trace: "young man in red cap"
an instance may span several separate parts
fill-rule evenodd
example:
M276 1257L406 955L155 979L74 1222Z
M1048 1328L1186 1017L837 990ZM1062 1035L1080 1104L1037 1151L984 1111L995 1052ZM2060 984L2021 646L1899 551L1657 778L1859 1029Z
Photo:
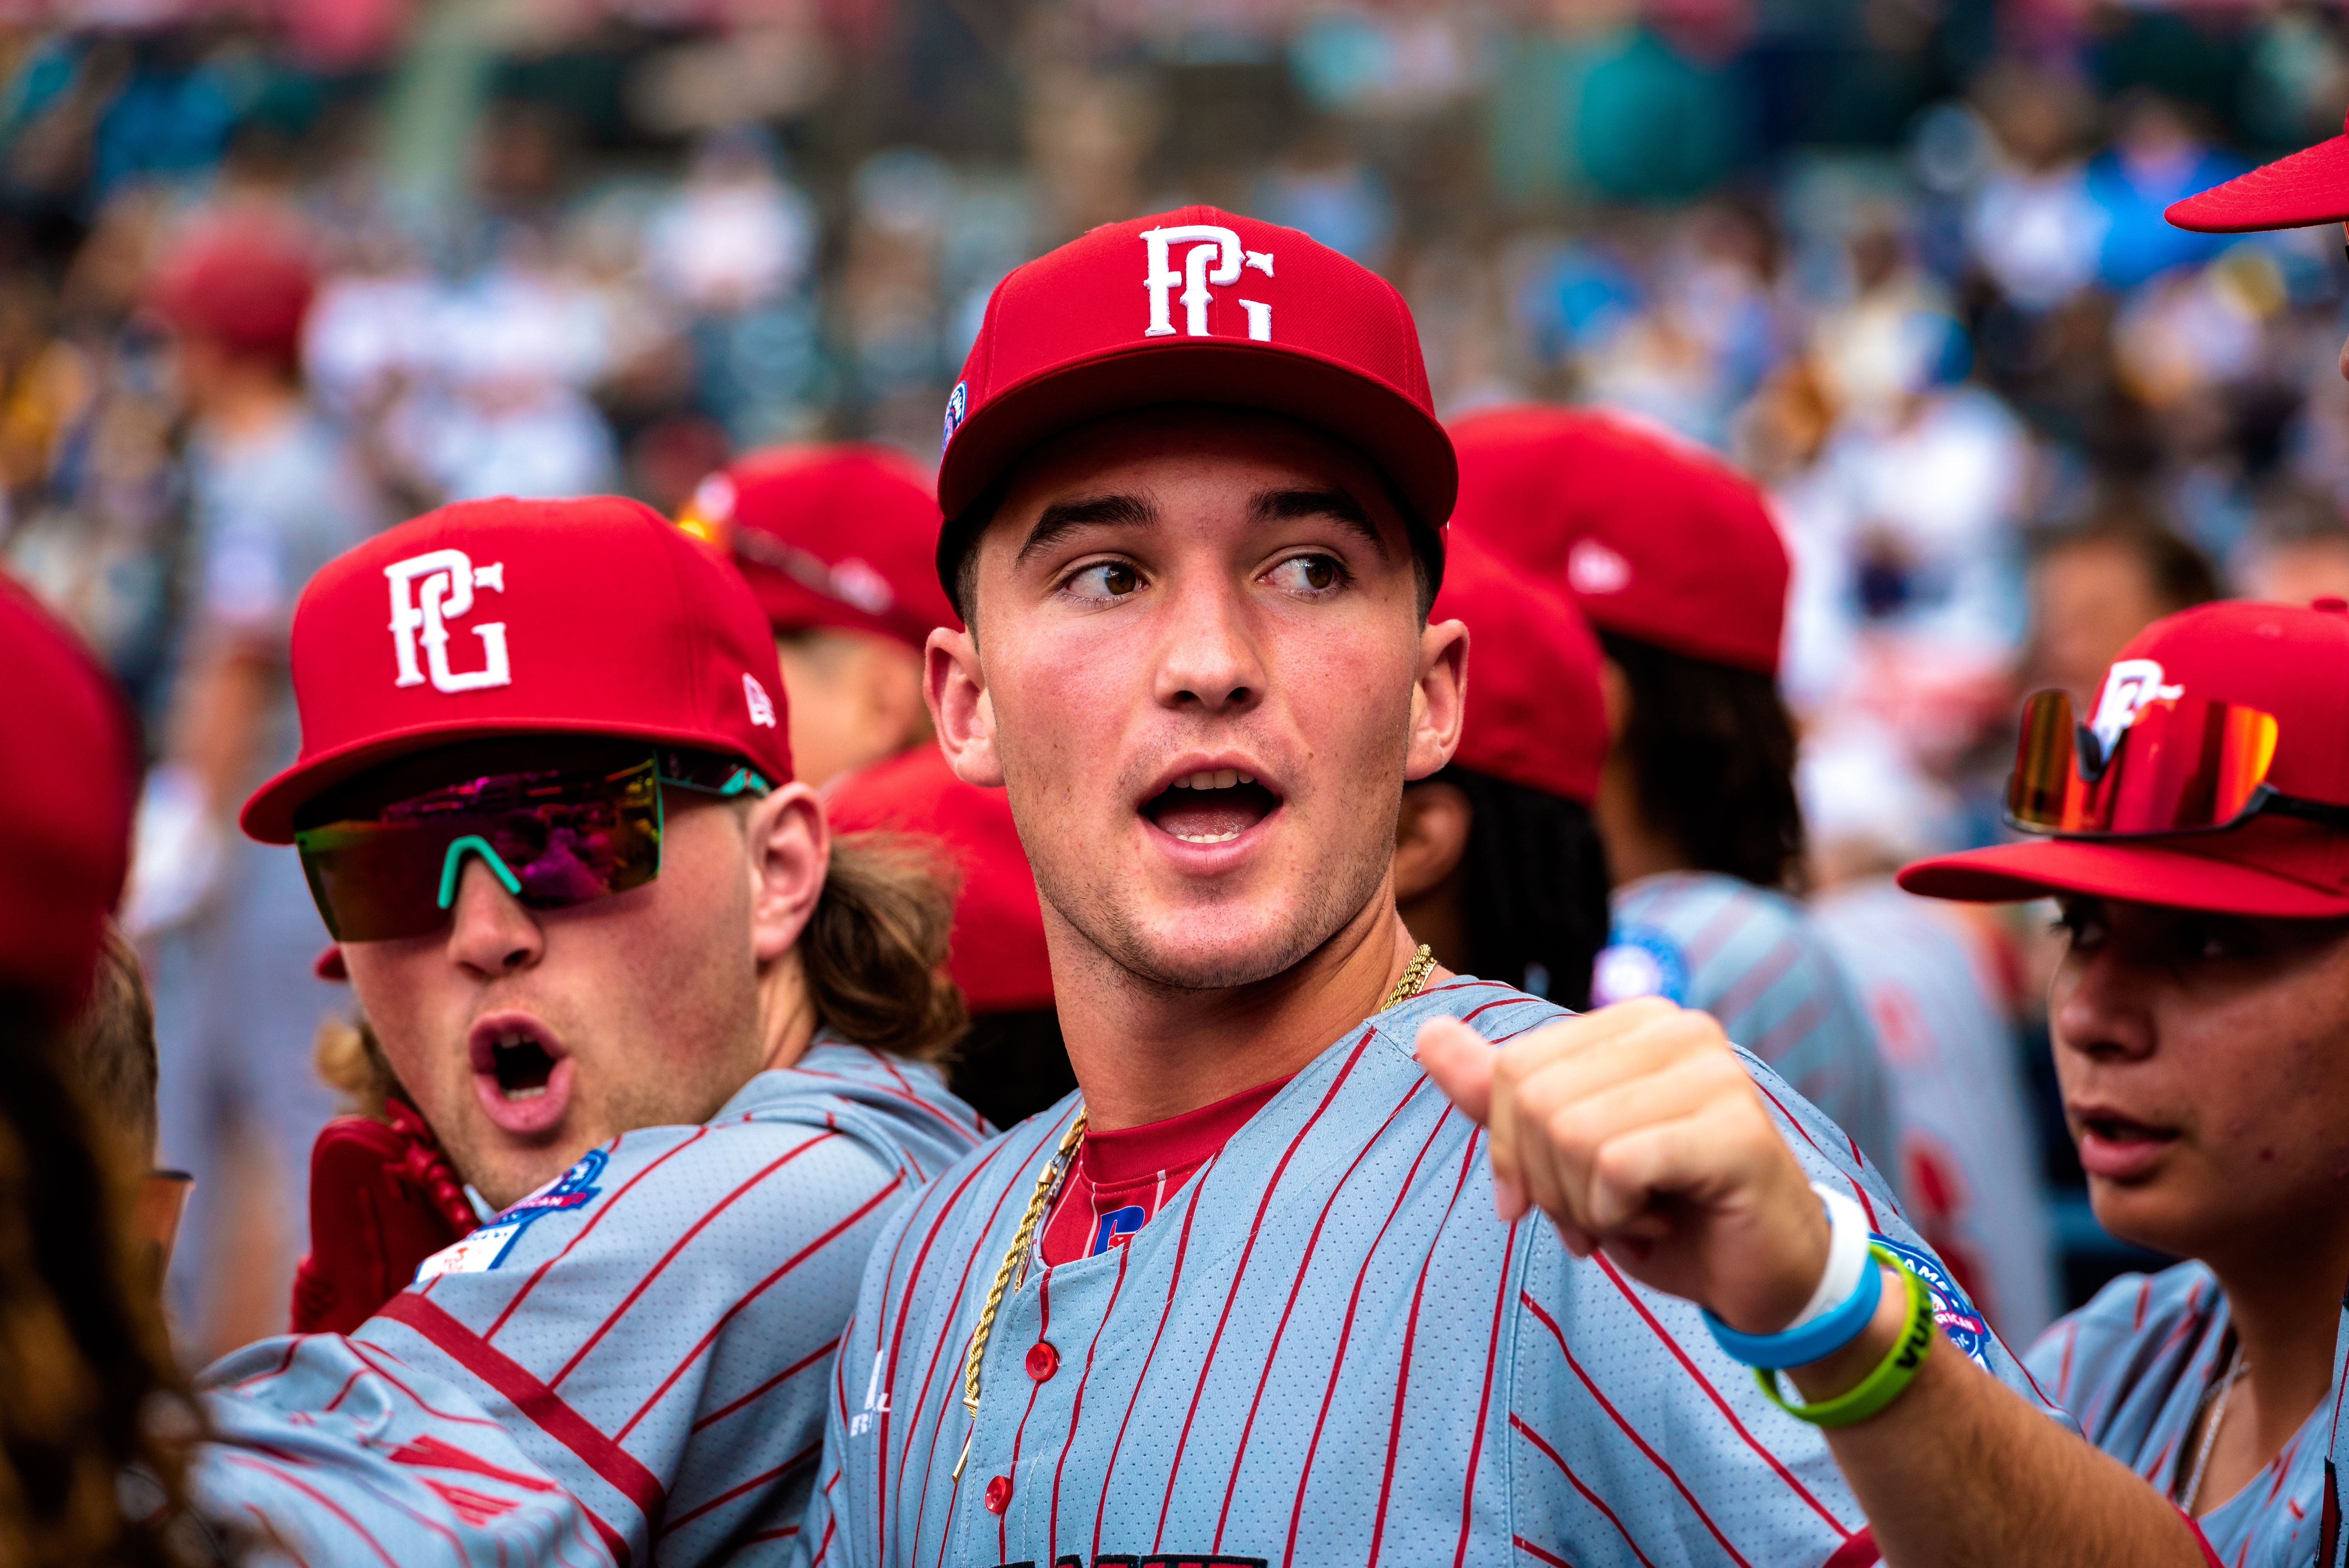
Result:
M2186 1261L2155 1276L2125 1275L2045 1334L2028 1359L2040 1386L2078 1417L2088 1436L2191 1513L2225 1563L2310 1563L2324 1530L2339 1284L2349 1273L2349 604L2333 598L2309 609L2243 603L2205 605L2158 621L2122 650L2084 723L2062 690L2029 700L2007 815L2039 841L1929 859L1900 873L1910 892L1977 902L2056 898L2068 943L2049 1006L2057 1077L2098 1220L2113 1234Z
M1435 774L1459 748L1468 632L1429 621L1455 477L1405 305L1383 282L1297 232L1194 208L1096 229L1000 284L947 410L939 564L970 629L932 634L927 685L942 742L964 779L1006 789L1038 881L1078 1096L939 1177L878 1243L839 1363L822 1485L798 1551L817 1563L1564 1562L1874 1563L1864 1508L1899 1563L2196 1563L2190 1531L2159 1499L2033 1404L2019 1366L1950 1302L1936 1328L1937 1266L1841 1132L1701 1015L1651 999L1583 1020L1506 985L1436 969L1394 912L1394 820L1406 780ZM1734 1360L1795 1369L1801 1405Z
M687 531L726 546L771 619L790 699L792 756L808 782L824 789L827 813L840 830L916 833L941 841L960 873L947 967L974 1018L953 1054L949 1085L995 1125L1007 1128L1058 1100L1073 1084L1055 1018L1036 892L1004 797L957 779L934 742L922 692L923 647L932 628L961 624L939 587L932 558L939 521L931 489L903 458L882 448L789 447L750 455L705 480L679 521Z
M402 1096L476 1197L483 1222L437 1253L357 1332L260 1343L213 1367L198 1495L216 1518L258 1517L304 1561L707 1561L791 1534L808 1491L832 1355L871 1240L912 1188L976 1142L978 1121L921 1063L959 1028L959 1004L936 977L947 910L926 872L832 837L813 791L792 779L785 706L768 624L743 583L715 554L635 501L603 500L453 505L388 531L321 572L293 619L293 669L304 727L301 758L251 797L242 821L257 841L293 844ZM343 1209L313 1225L322 1241L412 1221L432 1149L392 1140L374 1165L344 1155Z
M1518 575L1483 546L1455 532L1448 542L1444 577L1430 619L1461 621L1476 639L1476 678L1464 709L1458 748L1444 769L1404 785L1397 829L1395 897L1402 921L1446 968L1503 980L1570 1009L1587 1007L1592 964L1609 929L1606 860L1590 815L1607 746L1598 649L1586 621L1569 600Z
M1873 1035L1828 945L1787 892L1798 878L1805 839L1794 779L1795 736L1775 683L1789 571L1786 553L1759 490L1713 458L1618 417L1588 410L1526 407L1471 415L1454 428L1462 474L1456 527L1574 595L1601 638L1610 745L1595 809L1614 882L1613 934L1592 982L1599 1005L1651 994L1713 1014L1732 1038L1752 1049L1854 1137L1870 1158L1893 1170L1893 1117Z

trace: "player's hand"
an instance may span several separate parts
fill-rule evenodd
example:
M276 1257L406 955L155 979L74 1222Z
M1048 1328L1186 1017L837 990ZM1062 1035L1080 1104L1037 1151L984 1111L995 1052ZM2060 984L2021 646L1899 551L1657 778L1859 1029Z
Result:
M1487 1127L1496 1202L1505 1221L1540 1207L1578 1257L1600 1248L1634 1279L1705 1306L1735 1329L1764 1334L1780 1331L1803 1309L1825 1269L1831 1232L1822 1206L1755 1087L1713 1017L1647 997L1548 1025L1497 1048L1455 1019L1430 1020L1416 1039L1418 1058L1458 1109Z

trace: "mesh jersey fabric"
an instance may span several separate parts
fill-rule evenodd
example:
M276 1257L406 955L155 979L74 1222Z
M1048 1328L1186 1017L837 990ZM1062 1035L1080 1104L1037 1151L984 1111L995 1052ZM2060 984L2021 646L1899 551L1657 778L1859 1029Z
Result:
M214 1439L198 1449L190 1481L200 1511L228 1525L263 1523L304 1562L394 1565L709 1563L795 1532L814 1472L832 1361L870 1246L913 1190L978 1142L985 1126L929 1069L822 1037L793 1068L756 1076L706 1124L627 1131L419 1269L419 1282L351 1336L299 1336L263 1341L216 1362L201 1379Z

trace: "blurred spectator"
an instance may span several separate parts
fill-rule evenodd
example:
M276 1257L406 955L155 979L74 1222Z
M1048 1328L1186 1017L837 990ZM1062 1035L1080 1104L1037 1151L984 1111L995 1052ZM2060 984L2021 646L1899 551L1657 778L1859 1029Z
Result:
M150 293L150 306L171 333L175 383L189 410L191 609L160 763L149 779L140 814L139 853L125 922L155 945L166 1161L198 1176L193 1257L218 1269L212 1280L182 1279L175 1294L202 1341L223 1348L280 1327L295 1246L288 1204L312 1139L333 1108L307 1068L311 1037L337 998L308 968L322 935L295 854L246 841L230 822L236 805L264 776L291 761L297 741L285 645L295 597L320 565L364 538L382 520L350 451L304 398L296 360L316 278L298 232L247 215L234 225L197 226L172 243ZM211 1253L212 1230L235 1241L233 1256Z
M2219 596L2214 573L2202 554L2171 531L2123 511L2041 539L2033 552L2029 587L2033 630L2026 675L2030 689L2059 686L2071 694L2076 711L2092 711L2106 670L2127 641L2154 619Z
M2178 106L2150 91L2137 88L2119 103L2114 144L2089 162L2085 175L2086 191L2105 218L2097 275L2113 289L2129 289L2174 266L2209 260L2225 246L2223 238L2188 232L2168 225L2162 212L2175 201L2235 176L2248 167L2241 160L2219 153L2198 138Z
M2263 506L2236 575L2241 597L2302 605L2323 596L2349 597L2349 523L2338 500L2321 493L2294 490L2279 492Z

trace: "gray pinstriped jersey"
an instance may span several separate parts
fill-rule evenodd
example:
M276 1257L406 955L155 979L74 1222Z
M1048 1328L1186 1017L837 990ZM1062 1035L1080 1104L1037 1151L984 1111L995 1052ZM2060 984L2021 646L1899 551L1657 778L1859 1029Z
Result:
M531 1565L713 1562L795 1531L814 1472L832 1361L870 1246L911 1190L976 1144L983 1126L931 1070L824 1037L792 1069L760 1074L703 1126L638 1129L591 1152L563 1177L426 1264L417 1284L355 1333L266 1340L224 1358L206 1373L204 1403L219 1440L200 1449L191 1481L200 1507L214 1519L266 1529L301 1563L326 1563Z
M1287 1085L1124 1248L1030 1273L1004 1305L988 1346L976 1426L960 1403L960 1367L979 1306L1040 1166L1076 1109L1071 1100L943 1174L900 1214L874 1250L835 1376L822 1482L793 1557L826 1568L978 1568L1000 1563L1646 1564L1864 1564L1877 1560L1857 1510L1817 1431L1775 1409L1711 1341L1693 1306L1633 1284L1607 1260L1573 1261L1546 1221L1497 1222L1480 1130L1452 1109L1409 1054L1422 1020L1453 1015L1499 1041L1562 1014L1496 982L1452 981L1351 1030ZM1830 1122L1750 1056L1747 1068L1779 1107L1785 1136L1814 1177L1854 1190L1887 1235L1934 1268L1882 1183ZM1951 1289L1942 1321L2004 1380L2032 1397L2022 1369ZM968 1431L970 1460L958 1483L951 1472Z

